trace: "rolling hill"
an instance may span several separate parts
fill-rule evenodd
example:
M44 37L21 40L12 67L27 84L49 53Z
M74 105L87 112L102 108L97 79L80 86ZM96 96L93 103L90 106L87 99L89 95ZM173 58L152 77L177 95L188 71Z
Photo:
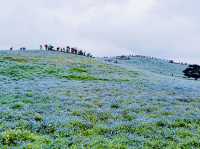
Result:
M0 148L78 148L134 148L138 149L147 148L200 148L200 82L183 78L182 71L188 66L179 64L172 64L165 60L142 57L132 57L128 60L118 60L118 63L108 62L101 58L89 58L81 56L63 53L46 51L0 51L0 58Z

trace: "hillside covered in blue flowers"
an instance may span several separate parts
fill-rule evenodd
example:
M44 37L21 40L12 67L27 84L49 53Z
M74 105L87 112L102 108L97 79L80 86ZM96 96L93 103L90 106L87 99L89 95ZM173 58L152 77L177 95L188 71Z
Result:
M141 149L146 148L170 148L182 149L193 148L200 148L200 82L184 78L182 72L188 65L170 63L165 60L143 57L132 56L128 59L106 58L91 58L70 54L48 51L41 51L0 51L0 148L50 148L54 149L63 148L95 148L99 149L110 148L122 149L131 148Z

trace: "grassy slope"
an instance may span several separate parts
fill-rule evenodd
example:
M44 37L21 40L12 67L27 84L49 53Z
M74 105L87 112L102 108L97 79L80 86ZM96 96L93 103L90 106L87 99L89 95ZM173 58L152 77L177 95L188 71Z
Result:
M106 63L101 60L91 59L83 57L59 53L40 51L32 51L28 52L0 52L0 87L0 148L6 147L55 148L119 148L188 148L192 147L196 148L200 148L200 118L199 114L200 110L200 82L183 79L180 72L185 68L180 65L175 65L159 60L153 60L133 58L128 61L121 61L117 64ZM173 78L170 73L174 74Z

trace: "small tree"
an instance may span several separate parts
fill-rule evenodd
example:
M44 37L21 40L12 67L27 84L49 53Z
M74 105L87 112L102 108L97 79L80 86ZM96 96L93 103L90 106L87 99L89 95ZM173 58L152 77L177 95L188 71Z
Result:
M198 80L200 77L200 66L198 65L189 65L188 68L186 68L183 72L186 77L191 78L195 78L193 79Z

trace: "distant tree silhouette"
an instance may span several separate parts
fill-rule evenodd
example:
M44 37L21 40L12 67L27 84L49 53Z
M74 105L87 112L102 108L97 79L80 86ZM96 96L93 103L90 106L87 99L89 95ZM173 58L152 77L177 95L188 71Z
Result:
M195 78L193 79L198 80L200 77L200 66L198 65L189 65L188 68L186 68L183 72L186 77L191 78Z

